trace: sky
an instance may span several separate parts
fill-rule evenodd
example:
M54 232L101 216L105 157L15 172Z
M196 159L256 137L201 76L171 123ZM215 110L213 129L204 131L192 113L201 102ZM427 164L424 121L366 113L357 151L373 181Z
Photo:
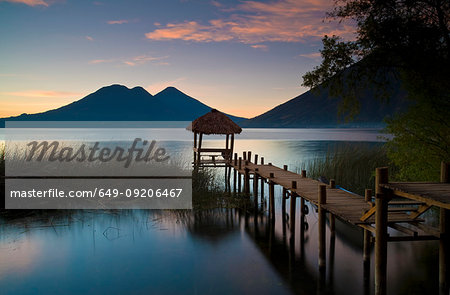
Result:
M325 35L338 35L350 39L355 29L351 24L325 19L326 13L333 8L334 0L281 0L259 1L191 0L117 0L105 1L63 0L0 0L0 117L39 112L59 107L80 99L102 87L118 83L129 87L142 86L153 95L169 86L173 86L206 104L227 113L250 118L265 112L282 103L306 91L301 85L303 74L320 64L321 39Z

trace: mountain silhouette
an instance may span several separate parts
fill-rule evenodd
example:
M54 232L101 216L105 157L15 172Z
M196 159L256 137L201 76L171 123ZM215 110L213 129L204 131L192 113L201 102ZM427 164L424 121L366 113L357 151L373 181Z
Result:
M338 127L355 128L359 127L372 128L385 127L384 119L405 111L410 104L405 92L401 88L399 83L393 86L390 93L389 100L384 102L380 99L376 98L376 92L372 89L367 89L362 93L358 99L360 103L360 111L351 121L345 121L345 113L340 115L338 114L341 98L334 98L330 97L328 89L322 88L316 91L310 90L256 117L240 122L240 127L261 128L334 128Z
M149 93L142 87L135 87L130 89L125 86L118 84L104 87L91 94L79 100L62 107L44 112L35 114L23 114L18 116L0 119L0 126L4 127L4 121L191 121L204 114L210 111L212 108L187 95L173 87L168 87L154 96ZM243 118L227 115L234 121L240 121L245 119Z

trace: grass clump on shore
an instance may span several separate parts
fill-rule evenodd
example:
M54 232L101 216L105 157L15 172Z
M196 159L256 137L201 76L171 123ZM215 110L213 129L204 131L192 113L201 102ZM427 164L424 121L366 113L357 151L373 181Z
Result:
M366 188L374 189L375 179L375 168L380 167L389 166L389 161L386 148L384 144L369 144L365 143L357 144L353 143L351 144L340 144L329 149L324 157L317 158L306 163L305 167L309 177L315 178L324 177L327 179L335 179L336 185L361 195L363 195ZM390 172L396 169L390 165Z

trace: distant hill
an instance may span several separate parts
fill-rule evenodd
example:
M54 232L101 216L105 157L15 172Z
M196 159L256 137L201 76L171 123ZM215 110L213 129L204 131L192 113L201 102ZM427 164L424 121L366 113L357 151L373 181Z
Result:
M191 121L204 114L210 111L210 107L187 95L173 87L168 87L154 96L149 93L142 87L137 87L130 89L125 86L119 85L111 85L100 89L93 93L79 100L62 107L44 112L35 114L23 114L19 116L0 119L0 127L4 127L5 121L103 121ZM243 118L228 115L232 120L237 122L245 119Z
M359 127L372 128L382 127L385 125L383 121L386 117L390 117L397 113L405 111L410 103L406 98L406 94L399 85L394 88L388 103L383 103L374 97L374 91L368 90L359 98L360 102L360 112L352 121L345 122L344 116L338 116L338 105L342 99L329 97L329 91L326 89L322 89L317 93L312 91L308 91L256 117L240 122L241 127L262 128L338 128L336 127L355 128Z

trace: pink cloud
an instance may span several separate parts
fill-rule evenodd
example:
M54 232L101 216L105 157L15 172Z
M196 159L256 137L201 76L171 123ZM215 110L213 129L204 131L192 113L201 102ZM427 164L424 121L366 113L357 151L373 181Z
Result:
M111 21L107 21L107 23L112 25L115 24L123 24L128 23L128 20L109 20Z
M94 38L90 36L85 36L86 39L90 41L94 41Z
M198 42L218 42L231 40L248 44L253 44L265 42L302 42L309 38L319 39L326 35L339 35L345 38L352 38L354 30L353 26L344 23L328 22L323 21L326 12L332 9L333 2L328 0L278 0L268 3L263 3L255 1L245 1L241 4L231 8L221 8L222 11L231 13L228 17L221 19L212 19L206 24L202 24L195 21L187 21L180 23L169 23L151 32L145 34L146 38L153 40L180 40Z
M0 2L3 1L14 3L20 3L25 4L29 6L37 6L41 5L47 7L49 6L49 4L43 0L0 0Z

